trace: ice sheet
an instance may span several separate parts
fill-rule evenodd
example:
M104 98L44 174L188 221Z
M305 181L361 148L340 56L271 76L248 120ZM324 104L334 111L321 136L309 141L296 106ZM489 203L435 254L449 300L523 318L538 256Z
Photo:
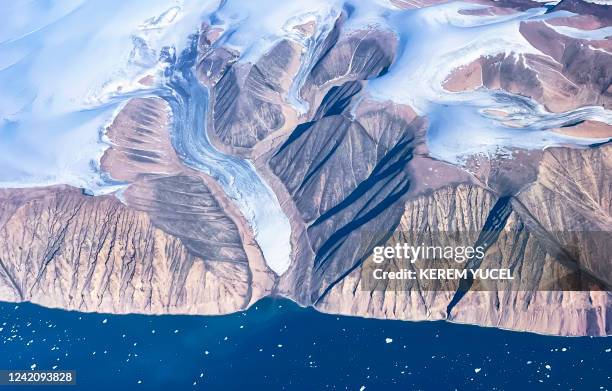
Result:
M68 0L57 2L37 1L0 3L0 12L4 17L0 32L0 146L0 187L16 187L66 183L103 192L107 190L105 181L97 171L98 160L106 146L102 141L102 129L122 102L130 96L125 93L138 88L137 80L146 73L155 71L162 46L175 46L179 51L188 41L188 35L196 31L203 12L209 12L217 6L215 1L132 0Z

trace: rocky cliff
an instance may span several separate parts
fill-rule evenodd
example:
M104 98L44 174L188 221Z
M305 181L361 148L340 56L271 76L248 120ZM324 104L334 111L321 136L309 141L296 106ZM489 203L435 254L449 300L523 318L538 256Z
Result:
M113 144L102 159L103 167L116 179L130 182L121 195L124 203L114 196L86 196L78 189L62 187L4 190L0 193L2 201L0 240L0 299L7 301L29 301L48 306L87 311L112 312L218 314L232 312L245 308L269 292L274 281L244 219L211 178L182 166L172 148L168 131L169 112L166 104L159 99L134 99L126 106L107 130Z

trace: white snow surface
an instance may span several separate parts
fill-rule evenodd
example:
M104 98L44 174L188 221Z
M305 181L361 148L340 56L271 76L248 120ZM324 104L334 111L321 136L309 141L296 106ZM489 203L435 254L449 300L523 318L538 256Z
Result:
M306 111L306 105L299 96L299 89L312 65L317 46L299 36L293 27L309 20L315 21L321 31L328 32L343 9L347 17L343 29L343 35L357 29L382 29L394 32L399 42L396 60L385 75L369 81L366 88L372 98L410 105L418 113L427 116L431 123L428 135L428 147L433 157L460 165L469 157L477 154L490 156L509 155L512 148L544 148L557 145L571 145L582 146L607 140L570 137L549 130L554 127L561 126L572 120L594 119L612 124L612 113L600 107L584 108L573 112L557 114L549 113L535 101L521 97L481 89L475 92L451 93L442 88L442 84L453 70L485 56L506 55L523 62L526 54L544 55L527 41L519 31L520 24L525 21L545 21L552 18L573 16L572 12L562 11L546 14L546 8L538 7L507 15L470 15L461 11L482 9L488 6L458 1L416 9L400 10L389 1L353 0L260 1L245 6L242 0L229 0L208 21L226 32L219 43L244 53L240 61L253 62L264 54L281 38L289 38L303 44L302 64L290 93L289 100L302 113ZM608 28L588 32L575 29L562 29L565 34L582 39L596 39L609 33ZM510 113L515 124L520 122L521 128L509 127L498 118L483 114L486 109L497 109Z
M582 0L589 3L592 3L600 5L612 5L612 0Z
M0 187L17 187L66 183L103 192L113 189L101 186L102 182L97 172L98 161L107 145L102 142L101 132L105 124L111 120L130 90L138 88L136 83L139 78L157 67L159 52L162 46L174 46L180 50L187 42L188 35L196 31L204 11L210 12L213 1L124 0L66 0L57 2L37 1L0 3L0 13L4 16L0 31L0 141Z
M584 40L603 40L609 37L612 37L612 26L604 27L598 29L590 30L583 30L573 27L558 25L547 24L546 25L550 28L563 35L574 38Z

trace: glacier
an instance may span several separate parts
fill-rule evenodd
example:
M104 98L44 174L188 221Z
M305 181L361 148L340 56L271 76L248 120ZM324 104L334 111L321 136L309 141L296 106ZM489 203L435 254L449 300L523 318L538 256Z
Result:
M568 113L551 113L531 99L501 91L479 90L459 93L446 91L441 85L453 70L485 56L505 55L514 57L519 61L519 55L531 54L545 55L530 44L519 31L520 23L527 21L545 21L551 18L573 16L569 11L557 11L549 14L546 7L535 7L522 12L498 15L472 15L463 11L483 10L490 6L459 1L438 4L416 9L400 9L392 1L376 0L287 1L280 3L268 0L250 3L238 0L228 0L206 20L213 27L224 31L217 45L229 47L241 53L240 62L253 62L262 56L279 40L285 38L301 43L304 48L300 68L289 93L288 100L300 115L307 112L307 105L299 95L300 89L317 56L317 46L312 43L322 41L333 26L340 12L344 9L347 19L343 27L343 35L358 29L379 29L391 31L397 36L399 43L397 58L386 74L368 81L366 89L372 98L406 104L431 120L427 142L431 156L460 166L472 155L508 155L512 148L540 149L548 147L566 145L581 147L609 140L567 136L551 130L580 120L595 120L612 124L612 112L601 107L583 108ZM609 34L609 28L583 32L579 30L554 26L559 33L578 38L598 39ZM292 26L312 20L319 26L319 34L305 41L293 33ZM514 126L508 126L508 117L500 118L486 114L491 110L499 110L509 114Z
M178 151L188 164L216 178L245 215L268 264L275 273L281 274L288 268L290 257L290 225L273 193L261 180L250 162L219 153L208 143L205 132L206 96L195 80L190 80L186 91L193 87L195 96L188 100L176 100L176 77L172 79L175 84L147 87L137 82L145 75L163 75L170 64L160 59L162 52L191 53L192 35L197 32L205 14L209 14L220 6L217 1L140 0L127 2L120 0L91 0L93 1L6 3L0 5L3 14L17 16L6 20L0 31L0 100L0 187L29 187L59 184L67 184L83 188L94 194L106 194L120 189L125 185L109 178L99 170L99 160L108 146L104 134L105 128L129 99L135 96L159 95L169 100L173 107L176 136ZM177 67L176 71L188 74L191 70Z
M65 183L90 189L96 193L113 191L117 185L100 175L98 168L99 158L107 147L103 135L104 128L134 91L141 87L137 82L142 76L157 71L159 51L165 46L173 46L181 51L189 42L188 35L197 29L203 13L208 12L217 5L213 2L153 0L122 1L118 0L72 0L57 2L36 1L22 2L4 2L0 4L0 11L5 17L0 30L0 175L0 187L38 186Z
M191 47L186 49L171 63L160 86L149 93L160 96L168 102L172 109L172 138L175 149L184 163L213 177L221 186L226 194L234 201L249 223L267 264L276 274L281 275L289 268L291 256L291 228L288 218L283 212L276 196L266 183L260 178L254 166L249 160L232 156L218 151L212 145L205 130L208 105L208 91L198 81L194 73L198 39L194 39Z

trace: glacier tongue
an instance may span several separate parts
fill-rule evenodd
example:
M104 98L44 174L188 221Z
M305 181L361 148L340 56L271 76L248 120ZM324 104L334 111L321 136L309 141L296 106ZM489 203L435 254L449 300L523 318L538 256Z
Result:
M175 65L165 73L168 75L158 93L171 104L173 116L172 120L173 128L172 136L174 147L184 163L215 178L229 197L234 201L250 224L267 265L279 276L289 268L291 253L291 226L274 193L259 176L255 168L249 160L225 154L215 149L210 142L206 130L206 123L208 103L208 93L198 82L194 75L194 66L197 55L195 41L193 47L185 51L179 56Z

